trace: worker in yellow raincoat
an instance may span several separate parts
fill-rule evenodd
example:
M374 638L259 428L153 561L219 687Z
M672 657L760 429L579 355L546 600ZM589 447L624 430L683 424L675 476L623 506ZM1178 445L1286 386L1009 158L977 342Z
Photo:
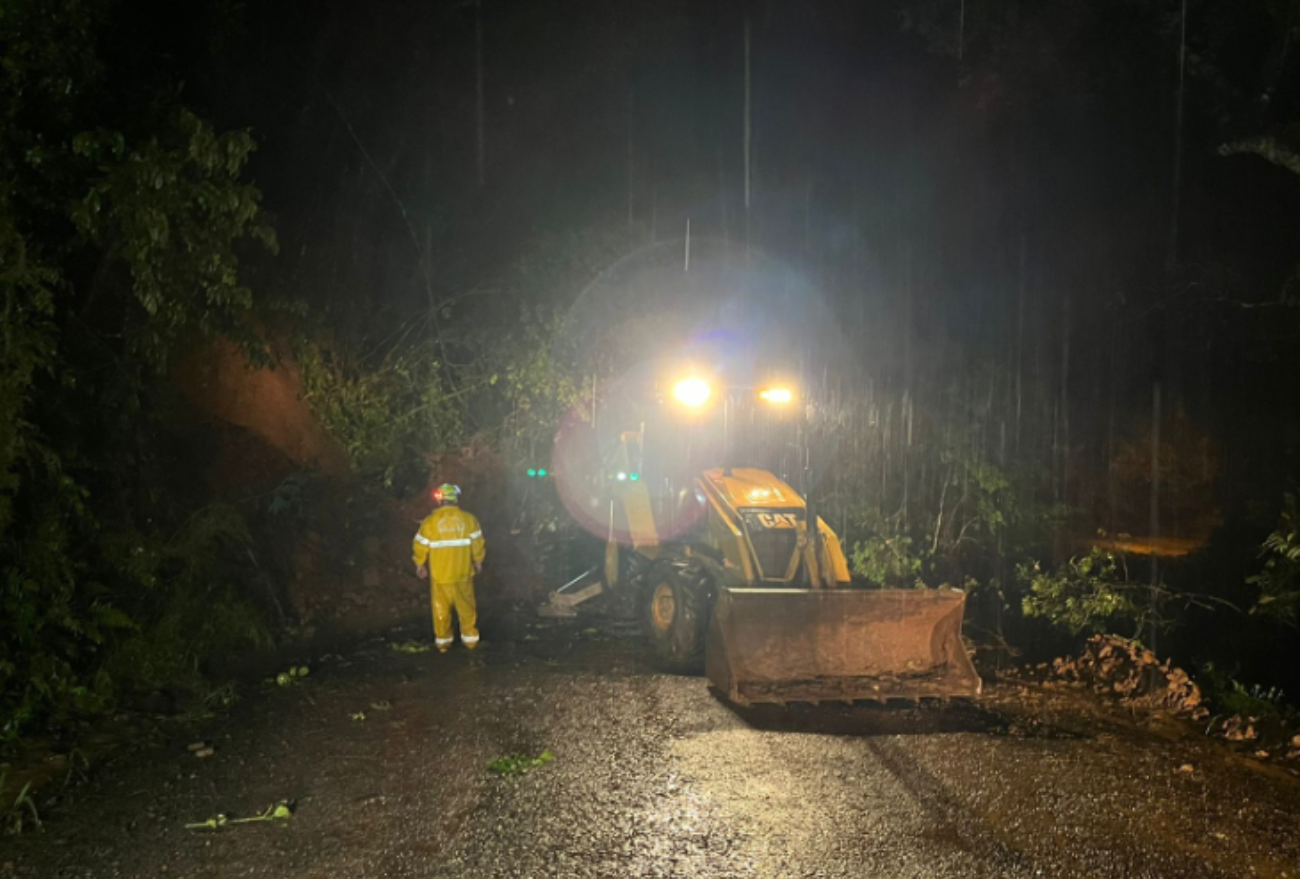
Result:
M462 643L470 650L476 648L479 638L473 580L474 574L480 571L485 557L485 542L480 524L474 515L459 508L460 490L456 485L444 484L433 493L439 505L421 524L413 542L413 559L418 577L430 579L435 642L439 652L446 653L454 642L451 617L453 608L458 616Z

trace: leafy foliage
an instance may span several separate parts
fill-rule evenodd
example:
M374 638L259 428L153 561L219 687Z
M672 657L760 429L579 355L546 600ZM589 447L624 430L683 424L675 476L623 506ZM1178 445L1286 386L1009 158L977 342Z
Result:
M845 469L857 479L840 481L837 490L867 500L849 514L852 538L851 563L855 574L873 583L894 587L953 585L969 588L995 585L1002 558L1029 558L1050 542L1051 532L1064 520L1061 506L1042 499L1047 495L1046 470L1025 463L1016 469L997 465L975 445L972 434L945 430L933 443L919 444L913 456L896 458L891 473L859 475L853 466ZM880 510L878 484L886 482L905 487L897 508L888 514Z
M14 469L29 461L35 449L31 424L24 418L35 374L50 368L55 352L55 331L50 319L54 306L53 285L58 278L54 272L31 261L25 241L15 227L11 207L4 194L0 192L0 288L4 292L3 323L3 348L0 352L0 533L9 524L13 495L22 481Z
M1247 579L1247 583L1259 589L1259 597L1251 612L1292 624L1296 623L1300 604L1300 507L1294 494L1289 493L1284 496L1284 504L1277 527L1265 540L1261 547L1261 557L1265 559L1263 568L1259 573Z
M1086 556L1072 558L1055 571L1045 571L1039 563L1023 563L1017 567L1017 578L1029 588L1023 599L1023 610L1026 616L1046 619L1074 634L1112 633L1121 627L1127 628L1135 641L1151 630L1167 630L1178 622L1177 611L1191 605L1208 609L1233 607L1227 602L1211 596L1175 591L1162 584L1136 582L1131 576L1126 553L1094 545Z
M16 737L27 723L55 706L90 712L102 706L111 692L107 677L94 671L93 659L109 645L113 635L131 630L133 623L112 601L111 591L102 580L91 577L86 565L75 560L77 548L74 535L86 529L92 520L85 504L86 491L58 469L58 460L46 454L41 460L49 469L39 473L41 485L52 490L39 499L24 498L23 515L3 533L4 562L0 572L0 603L6 623L0 645L0 716L4 717L0 742Z
M247 336L242 322L253 306L253 292L240 281L236 243L249 236L275 252L277 238L259 208L261 195L257 188L239 179L255 143L247 131L218 134L192 112L181 109L176 124L131 150L121 132L100 130L75 135L71 150L96 165L87 192L70 214L78 229L103 252L103 258L123 262L130 274L133 295L145 314L130 316L131 343L148 363L160 365L185 330L196 330L208 336L219 332Z
M501 776L512 777L523 775L554 760L555 756L549 749L534 757L523 754L513 754L497 758L489 763L489 770Z
M1019 579L1028 585L1028 594L1022 599L1025 616L1046 618L1075 634L1096 634L1112 632L1119 625L1129 626L1134 637L1141 636L1154 609L1143 597L1150 586L1132 582L1125 554L1094 547L1086 556L1071 559L1055 572L1044 571L1038 563L1023 563L1016 569Z
M203 688L203 663L244 649L268 647L272 640L266 612L250 599L247 584L266 580L251 556L252 537L241 514L231 506L213 505L194 515L172 539L151 549L140 546L136 548L137 602L130 607L136 623L133 636L121 641L106 666L114 679L136 688L182 687L197 691Z
M120 689L192 683L212 652L266 640L264 616L248 597L248 583L257 583L246 526L234 511L205 511L170 538L158 523L176 520L185 503L159 480L156 404L166 393L157 376L176 347L198 337L229 334L250 343L254 296L241 277L240 252L248 240L274 251L275 238L260 210L260 192L240 179L254 142L247 132L220 134L166 91L155 94L133 78L139 72L105 65L101 52L111 5L105 0L16 0L0 8L0 260L0 611L0 740L12 739L37 720L102 709Z
M926 559L913 545L913 538L897 530L897 524L869 511L865 516L871 523L860 523L860 528L867 531L867 535L853 544L850 560L853 573L872 583L889 588L908 588L925 585L921 576Z
M0 811L0 825L5 835L21 835L29 826L40 830L42 825L39 812L30 794L31 782L27 782L16 794L12 802ZM0 791L4 790L8 771L0 771Z
M1240 715L1244 717L1275 717L1292 718L1297 714L1296 708L1287 704L1284 691L1276 687L1265 687L1259 684L1247 685L1234 676L1235 672L1211 662L1205 664L1197 675L1197 681L1217 715Z
M323 425L344 447L355 472L391 487L423 485L428 455L464 444L476 437L503 451L511 462L536 461L537 449L548 449L562 419L583 396L584 374L567 339L564 319L541 305L521 306L518 320L470 332L458 346L424 338L411 342L412 327L381 356L368 356L354 347L301 340L295 353L303 371L304 396ZM464 355L464 361L453 365L443 359L445 350Z
M514 439L525 445L545 445L551 440L562 418L583 395L582 373L575 365L570 345L563 345L567 326L563 318L537 306L525 306L516 329L493 352L502 385L501 391L509 408L506 423Z
M327 347L307 340L298 344L297 356L302 368L305 399L327 430L342 444L354 468L361 473L375 476L390 486L422 468L426 453L454 445L461 435L464 390L457 391L437 346L430 342L392 348L387 355L373 362L343 347Z

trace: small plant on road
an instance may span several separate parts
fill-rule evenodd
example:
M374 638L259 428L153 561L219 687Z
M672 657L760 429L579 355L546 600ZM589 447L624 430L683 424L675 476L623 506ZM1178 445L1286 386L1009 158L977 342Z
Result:
M42 826L38 810L33 800L29 794L32 782L27 782L19 791L13 801L0 816L0 825L6 835L19 835L30 826L39 830ZM7 772L0 772L0 790L4 790L4 785L7 778Z
M523 775L554 760L554 754L548 749L535 757L531 757L525 754L513 754L497 758L489 764L489 770L501 776L510 777Z
M1207 662L1197 677L1217 715L1238 715L1250 717L1276 717L1291 723L1300 721L1300 712L1287 702L1285 693L1278 687L1266 687L1257 683L1249 686L1234 677L1230 671L1222 668L1211 662Z

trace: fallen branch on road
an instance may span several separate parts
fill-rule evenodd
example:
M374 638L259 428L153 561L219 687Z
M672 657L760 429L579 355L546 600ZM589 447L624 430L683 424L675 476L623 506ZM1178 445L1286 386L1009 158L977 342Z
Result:
M286 820L292 816L292 809L287 800L270 806L258 815L242 818L231 818L224 813L219 814L202 822L189 823L185 825L186 829L196 830L201 829L217 829L227 825L231 825Z

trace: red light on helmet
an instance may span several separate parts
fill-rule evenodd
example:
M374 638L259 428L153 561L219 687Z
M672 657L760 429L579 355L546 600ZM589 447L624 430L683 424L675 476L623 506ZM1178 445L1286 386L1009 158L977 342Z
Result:
M435 489L432 493L432 499L436 502L441 502L444 496L441 489Z

